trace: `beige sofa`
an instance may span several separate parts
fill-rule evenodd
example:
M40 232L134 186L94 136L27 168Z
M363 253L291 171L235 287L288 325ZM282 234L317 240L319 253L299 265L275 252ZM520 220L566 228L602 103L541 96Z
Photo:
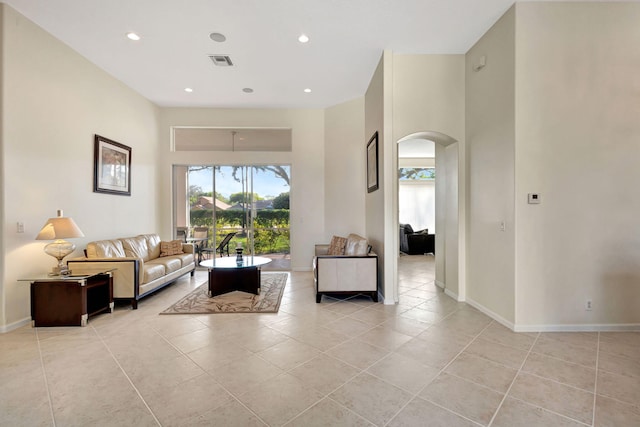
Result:
M346 238L334 236L330 244L315 244L315 256L313 262L314 279L316 287L316 302L320 304L323 294L356 293L368 293L376 303L378 299L378 257L371 249L366 239L355 234L351 234Z
M194 248L192 244L182 243L178 241L168 242L162 242L157 234L146 234L130 237L90 242L87 246L85 252L86 257L70 259L67 264L73 274L93 273L113 269L114 299L124 299L130 301L133 309L137 308L138 300L151 293L173 282L182 275L189 273L193 276L195 268Z

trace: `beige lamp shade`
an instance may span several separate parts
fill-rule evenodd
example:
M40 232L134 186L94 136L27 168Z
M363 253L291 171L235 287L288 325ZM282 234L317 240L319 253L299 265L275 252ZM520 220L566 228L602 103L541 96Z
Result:
M58 213L59 216L55 218L49 218L37 236L35 240L56 240L60 239L84 237L84 235L72 218L62 216L62 212L60 209Z
M71 238L84 237L84 235L72 218L63 217L62 210L58 210L58 217L53 218L49 218L37 236L35 240L54 240L54 242L47 244L44 249L45 253L57 259L59 264L53 270L51 274L56 275L61 275L70 274L63 262L63 258L72 253L75 249L75 245L64 240L66 238Z

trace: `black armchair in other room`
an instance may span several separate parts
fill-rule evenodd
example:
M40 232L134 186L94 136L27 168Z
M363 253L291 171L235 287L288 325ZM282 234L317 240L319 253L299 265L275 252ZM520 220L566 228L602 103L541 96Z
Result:
M411 255L431 253L435 254L435 234L428 234L428 229L426 229L414 232L410 224L400 224L401 236L401 251ZM403 240L406 239L406 245L403 249Z

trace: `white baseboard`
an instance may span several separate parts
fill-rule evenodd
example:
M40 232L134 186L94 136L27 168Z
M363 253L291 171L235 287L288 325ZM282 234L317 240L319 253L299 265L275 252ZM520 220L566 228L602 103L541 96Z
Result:
M465 302L477 309L501 324L515 332L613 332L640 331L640 324L560 324L538 325L531 325L515 324L505 319L499 315L473 300L468 300Z
M473 300L467 299L465 302L480 311L493 319L509 329L514 330L514 324L496 313Z
M619 332L640 331L640 324L563 324L555 325L517 325L513 328L514 332Z
M434 281L435 285L441 288L442 289L446 289L446 285L444 283L437 280Z
M0 333L6 333L22 327L31 323L31 319L32 318L28 317L13 323L2 326L0 326Z
M449 289L445 288L444 291L444 293L455 300L459 302L465 302L461 300L458 295Z

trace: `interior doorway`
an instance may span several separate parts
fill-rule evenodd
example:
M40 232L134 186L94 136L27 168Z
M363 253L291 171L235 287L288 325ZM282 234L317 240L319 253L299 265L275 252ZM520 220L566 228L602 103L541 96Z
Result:
M464 172L457 167L463 160L464 153L456 140L445 134L433 131L424 131L405 136L397 141L396 168L400 169L403 165L402 154L404 143L409 147L407 151L411 152L414 144L415 152L426 149L427 145L434 148L430 161L435 166L432 174L435 191L435 221L433 229L434 251L430 262L419 262L411 266L411 272L407 272L406 257L400 256L399 244L397 250L398 256L392 258L397 276L394 283L393 293L395 301L399 302L400 297L403 293L402 282L407 280L408 276L419 277L421 281L429 280L450 296L458 300L464 297L464 272L459 271L464 264L464 246L462 242L464 234L464 222L459 219L464 217L464 196L459 189L459 182L464 182ZM398 224L401 224L399 211L400 177L397 184L394 200L394 207ZM428 163L424 163L423 168L428 169ZM432 234L429 229L426 234Z
M398 296L400 300L405 296L428 290L433 290L435 279L435 237L437 233L436 224L436 184L437 176L435 143L431 140L420 138L402 140L398 142L398 213L399 225Z

